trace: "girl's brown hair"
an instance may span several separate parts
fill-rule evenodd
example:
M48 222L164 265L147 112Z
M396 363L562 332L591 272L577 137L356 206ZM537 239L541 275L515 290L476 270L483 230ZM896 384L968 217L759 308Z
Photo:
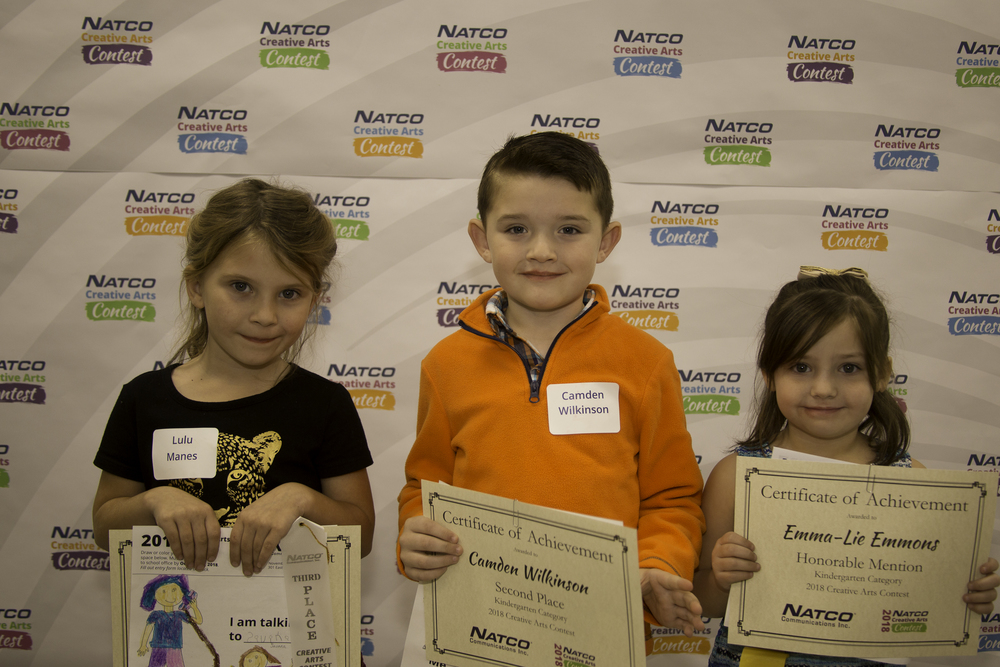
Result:
M784 425L785 417L779 410L771 380L778 369L799 359L824 336L844 320L853 321L863 350L868 377L874 393L871 408L858 430L868 437L878 465L887 465L898 459L908 448L910 437L909 425L901 408L886 386L892 372L892 366L889 354L890 320L882 300L865 278L848 274L825 274L812 277L804 277L783 286L767 312L758 352L758 368L766 383L754 406L755 424L748 437L736 444L752 450L761 448L774 441Z
M181 291L188 283L198 280L223 251L233 243L254 242L267 247L286 270L303 276L314 291L316 303L329 286L328 270L337 250L336 235L328 218L316 207L308 194L302 190L271 184L255 178L246 178L215 193L204 208L192 217L187 233ZM204 310L189 303L184 314L187 334L169 361L173 363L196 357L204 350L208 339L208 328ZM282 356L288 361L294 360L314 328L310 326L296 343Z

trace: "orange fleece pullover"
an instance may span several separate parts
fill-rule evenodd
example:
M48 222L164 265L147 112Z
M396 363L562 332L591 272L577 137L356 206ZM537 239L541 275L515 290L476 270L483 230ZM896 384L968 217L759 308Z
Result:
M407 518L423 514L419 480L426 479L563 510L619 520L638 531L639 566L659 569L691 579L697 564L705 522L700 506L703 480L692 450L682 406L680 381L670 350L650 335L610 314L606 290L593 284L599 301L563 330L549 350L537 402L531 403L528 373L518 353L495 336L485 316L485 304L496 289L482 295L459 315L462 328L437 344L422 361L416 439L405 464L406 484L398 496L400 531ZM619 384L620 428L619 433L550 435L546 389L550 383L611 382Z

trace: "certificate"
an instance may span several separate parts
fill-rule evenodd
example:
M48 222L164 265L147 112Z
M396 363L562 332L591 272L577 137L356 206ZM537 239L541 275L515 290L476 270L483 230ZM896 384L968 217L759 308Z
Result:
M736 466L735 531L754 543L761 568L750 580L731 586L727 617L731 643L792 652L868 658L976 654L980 620L960 601L969 581L979 576L977 567L988 559L997 494L997 476L993 473L915 469L739 457Z
M188 570L174 557L159 527L141 525L132 530L111 531L112 631L114 666L146 667L169 634L174 651L182 656L185 664L230 665L250 664L271 665L310 664L331 666L360 665L360 528L356 526L316 526L326 543L315 544L321 558L276 550L263 571L248 578L229 564L228 528L223 528L223 540L217 560L203 571ZM332 647L317 648L296 639L298 625L318 635L325 624L335 636ZM321 563L326 560L328 577L303 571L312 562ZM327 583L329 601L316 596ZM279 548L293 537L291 531Z
M564 665L645 665L643 614L639 578L636 531L615 523L426 481L422 485L424 515L456 532L464 551L459 561L437 580L424 586L427 661L457 666L506 665L521 667Z

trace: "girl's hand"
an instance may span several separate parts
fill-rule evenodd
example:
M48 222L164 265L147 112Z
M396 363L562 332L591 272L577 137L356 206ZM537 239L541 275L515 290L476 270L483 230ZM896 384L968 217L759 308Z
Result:
M760 565L756 562L756 556L754 552L754 545L743 537L734 532L727 532L716 542L711 555L712 571L719 588L728 592L732 584L749 579L760 569Z
M676 575L654 568L640 568L641 588L644 603L660 625L681 630L690 638L695 630L700 631L704 630L704 624L701 619L702 606L692 591L694 586L691 582Z
M423 516L416 516L406 520L399 537L400 557L406 577L419 582L428 582L439 578L448 567L456 563L463 552L462 548L458 543L458 537L450 530Z
M997 588L1000 584L1000 576L997 575L998 561L990 557L987 562L978 569L983 576L970 582L968 588L968 592L962 598L972 612L983 615L992 613L994 606L993 602L997 597Z
M188 569L204 570L207 562L214 562L219 550L221 531L217 518L210 505L179 489L168 486L158 486L143 492L143 500L158 526L162 529L176 558L183 561Z
M230 562L233 567L242 566L243 574L248 577L263 570L280 540L287 534L295 520L303 514L313 490L299 483L285 483L271 490L243 509L233 526L230 539Z

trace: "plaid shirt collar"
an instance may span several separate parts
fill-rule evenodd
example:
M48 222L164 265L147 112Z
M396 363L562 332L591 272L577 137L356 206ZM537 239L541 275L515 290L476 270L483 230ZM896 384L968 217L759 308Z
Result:
M535 350L528 341L518 336L509 325L506 316L506 312L509 301L505 291L501 289L494 294L487 302L485 308L486 317L495 335L504 342L510 345L524 358L528 359L532 366L538 366L545 358ZM588 288L584 294L582 302L581 313L586 311L596 299L596 291Z

